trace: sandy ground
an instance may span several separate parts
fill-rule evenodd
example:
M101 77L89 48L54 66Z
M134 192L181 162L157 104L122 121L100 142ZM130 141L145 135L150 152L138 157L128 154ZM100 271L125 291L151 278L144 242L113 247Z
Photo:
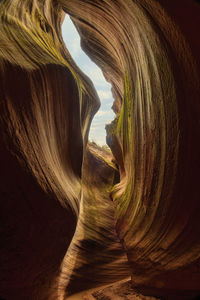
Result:
M131 283L130 278L123 280L113 284L111 284L86 291L76 294L67 298L66 300L158 300L158 298L144 296L140 294L136 291L131 288Z
M131 279L129 278L126 279L113 284L109 284L96 288L81 292L73 295L65 299L68 300L95 300L98 299L91 294L96 293L98 293L96 292L101 291L112 286L117 284L117 285L122 283L127 282ZM106 297L105 300L107 300ZM113 300L115 300L114 297ZM103 300L103 298L101 299Z

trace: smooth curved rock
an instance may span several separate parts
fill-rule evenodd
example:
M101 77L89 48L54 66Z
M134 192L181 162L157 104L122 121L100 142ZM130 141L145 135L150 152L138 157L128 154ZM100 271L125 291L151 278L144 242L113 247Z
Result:
M54 6L48 1L1 1L0 6L0 121L1 134L1 180L0 184L1 198L1 255L0 297L8 299L55 299L60 264L69 246L75 230L81 194L81 173L83 154L83 145L87 139L89 126L91 119L99 104L97 95L89 79L81 73L73 62L62 40L61 33L61 21L63 17L63 12L58 4Z
M81 35L83 48L101 67L108 81L112 83L114 95L118 95L116 107L121 105L115 132L113 136L118 139L119 148L118 153L123 153L123 162L120 183L113 188L112 196L115 204L117 224L117 231L124 242L132 272L132 279L134 287L150 287L155 295L162 296L162 289L165 296L168 290L192 290L198 293L199 287L199 274L198 270L199 258L199 186L198 182L199 164L199 80L198 76L199 66L194 58L199 49L199 44L195 43L194 36L189 37L189 33L195 30L192 26L187 28L180 17L176 26L177 7L171 3L151 1L97 1L93 2L85 1L81 10L80 1L61 1L68 13L72 15ZM184 14L188 8L190 13L194 12L195 22L200 24L194 11L200 7L185 2L181 2Z
M126 253L125 253L115 230L114 207L110 194L114 184L118 182L119 178L118 171L113 161L113 157L112 152L93 143L89 143L85 152L84 156L82 176L82 200L77 228L68 252L67 252L62 265L62 271L60 275L59 286L59 291L65 290L65 296L88 289L114 282L130 276Z
M200 232L199 176L200 166L199 80L200 66L199 55L200 47L196 34L200 24L199 16L200 8L197 3L188 1L122 0L43 0L21 1L2 0L0 4L0 95L1 159L1 190L2 236L4 247L1 251L2 264L0 297L10 299L64 299L70 294L89 288L116 281L131 275L132 287L145 295L175 299L190 299L199 294ZM101 68L106 78L112 85L112 90L115 100L113 106L117 118L107 128L107 141L113 154L94 145L87 145L88 134L91 121L99 106L99 99L91 82L76 66L62 40L61 25L64 15L64 11L70 15L80 34L82 47ZM186 17L192 21L186 23Z

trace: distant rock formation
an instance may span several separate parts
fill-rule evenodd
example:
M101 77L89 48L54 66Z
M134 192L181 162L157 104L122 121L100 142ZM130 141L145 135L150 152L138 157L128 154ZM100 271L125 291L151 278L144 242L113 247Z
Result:
M1 136L0 149L1 172L0 191L1 199L0 298L9 300L64 299L77 292L115 282L131 276L131 288L143 295L167 299L192 299L200 294L200 203L199 199L200 145L200 84L199 80L200 68L199 52L200 48L197 31L200 25L200 7L198 3L185 0L123 0L1 0L0 5L0 123ZM70 15L80 34L83 49L101 68L107 80L111 83L114 99L113 108L117 117L107 128L107 142L111 150L87 142L91 120L99 107L99 99L91 81L76 65L62 40L61 25L66 12ZM111 298L112 287L108 292Z

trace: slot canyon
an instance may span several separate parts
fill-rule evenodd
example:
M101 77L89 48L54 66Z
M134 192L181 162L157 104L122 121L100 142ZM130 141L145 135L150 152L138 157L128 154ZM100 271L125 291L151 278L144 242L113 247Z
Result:
M200 43L199 39L200 17L200 2L193 0L0 0L0 200L0 300L63 300L67 299L102 300L148 300L153 299L180 300L200 299L200 78ZM99 108L100 101L91 79L84 74L73 60L63 40L61 27L66 14L70 16L80 36L82 49L101 69L106 80L112 85L114 120L106 126L107 146L101 146L89 141L88 137L92 120Z

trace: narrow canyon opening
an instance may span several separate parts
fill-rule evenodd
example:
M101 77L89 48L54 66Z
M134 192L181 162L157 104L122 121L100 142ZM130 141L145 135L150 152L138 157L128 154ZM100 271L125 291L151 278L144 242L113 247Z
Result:
M56 0L4 0L0 1L0 117L1 139L0 146L1 178L0 184L1 198L1 257L0 299L41 300L63 300L82 291L89 293L84 299L158 299L174 300L199 299L200 265L200 228L199 224L200 214L199 188L200 152L199 58L200 46L197 42L196 28L200 27L197 1L178 0L174 2L161 0ZM103 75L90 60L85 53L102 69ZM103 77L112 85L112 96L108 84Z
M114 100L112 96L111 90L111 86L105 79L101 70L87 55L82 49L80 45L80 38L79 34L70 17L66 14L64 21L62 25L62 33L64 41L69 52L72 57L80 69L90 78L93 83L101 102L101 107L95 115L92 121L89 134L89 141L94 142L100 146L106 146L106 133L105 126L111 122L115 118L115 114L111 108Z

